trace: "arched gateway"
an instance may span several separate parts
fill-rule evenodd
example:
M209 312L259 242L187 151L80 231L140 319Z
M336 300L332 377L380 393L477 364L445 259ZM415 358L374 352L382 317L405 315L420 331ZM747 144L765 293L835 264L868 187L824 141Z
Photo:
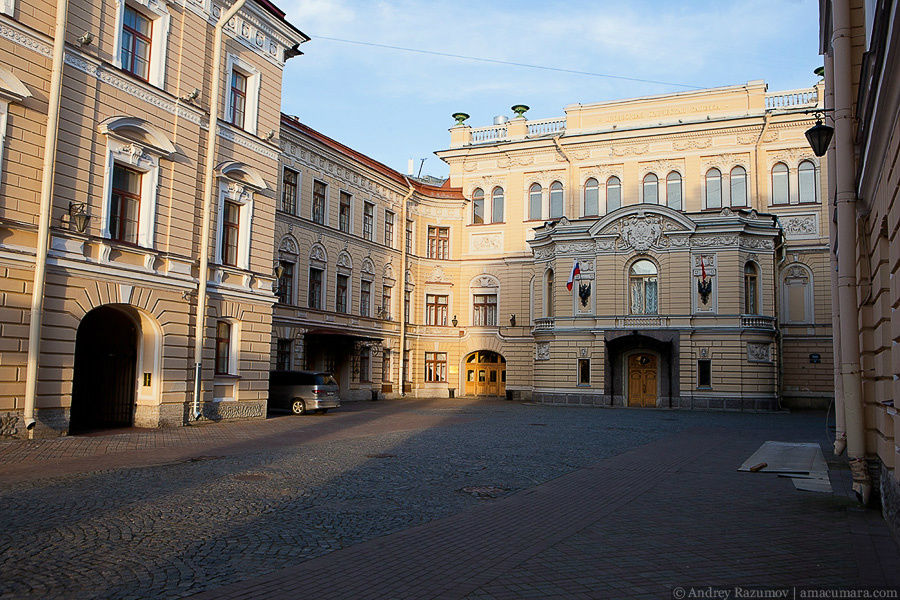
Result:
M134 425L136 397L138 386L137 374L141 339L140 317L133 308L122 305L104 305L92 310L83 317L76 333L75 360L69 431L74 433L106 428L127 427Z
M499 353L486 350L469 353L465 359L465 396L505 396L506 380L506 359Z

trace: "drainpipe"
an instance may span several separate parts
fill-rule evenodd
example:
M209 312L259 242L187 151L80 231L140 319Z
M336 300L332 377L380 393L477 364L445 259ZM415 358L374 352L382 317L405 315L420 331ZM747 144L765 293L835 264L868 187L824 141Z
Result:
M840 456L846 448L847 442L843 393L843 383L840 371L841 342L840 329L837 325L840 321L839 303L834 298L831 304L832 314L833 364L835 423L834 456ZM837 229L833 225L835 221L834 217L835 207L831 194L827 194L826 202L829 227L829 260L831 285L833 290L838 290L837 262L835 252L837 247L836 242ZM835 162L836 150L833 137L829 149L827 165L828 187L833 190L835 185ZM826 54L824 58L826 74L826 83L834 82L833 59L832 55ZM832 86L826 84L824 99L825 109L834 109L834 98Z
M26 385L24 405L24 420L29 439L33 437L36 392L46 271L55 169L55 156L57 148L60 103L65 47L65 34L67 18L68 0L57 0L50 88L42 173L39 222L29 328L29 335L26 374Z
M211 223L212 201L214 182L214 167L220 94L223 28L245 4L247 0L238 0L221 16L215 27L212 76L210 81L211 94L206 147L203 207L200 242L199 276L194 348L194 382L192 418L197 421L201 415L199 405L201 392L202 354L205 331L209 258L209 240Z
M403 241L401 245L401 280L402 284L400 346L401 353L400 358L399 376L400 382L400 397L405 396L405 379L406 375L405 368L407 319L406 316L406 275L408 260L408 253L406 237L408 213L408 202L414 193L414 188L407 176L403 176L409 188L402 201L401 212L401 218L403 230Z
M770 112L765 112L763 116L763 125L754 146L755 185L757 202L760 202L761 196L761 191L760 179L762 170L759 163L760 155L760 148L764 135L767 130L770 120Z
M776 380L776 398L778 405L778 409L782 410L782 404L784 381L783 338L783 332L781 327L779 309L781 305L780 292L780 276L782 268L787 259L786 250L784 246L783 234L779 236L779 244L775 249L776 255L781 249L781 257L773 270L773 282L775 306L776 342L776 357L777 361ZM783 231L779 221L777 215L773 215L773 220L774 224L779 230Z
M863 505L868 502L872 487L866 464L865 429L860 370L859 311L857 300L856 255L857 249L856 226L857 221L855 183L853 94L851 89L853 78L852 50L849 0L834 0L832 6L832 40L835 135L835 179L837 222L838 295L840 318L841 373L847 441L847 449L853 480L853 488Z
M552 138L555 145L559 152L567 162L568 185L570 193L563 197L571 198L570 201L575 203L576 214L581 213L578 209L577 191L577 187L575 184L575 174L572 162L570 157L561 145L560 141L561 135L557 135ZM568 212L564 205L563 210L564 215Z

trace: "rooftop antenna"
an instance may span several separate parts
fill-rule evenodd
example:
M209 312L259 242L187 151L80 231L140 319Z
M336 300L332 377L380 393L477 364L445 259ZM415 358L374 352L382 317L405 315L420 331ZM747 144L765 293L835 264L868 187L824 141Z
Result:
M420 165L418 171L417 178L420 178L423 166L426 159L427 158L422 158L420 162Z

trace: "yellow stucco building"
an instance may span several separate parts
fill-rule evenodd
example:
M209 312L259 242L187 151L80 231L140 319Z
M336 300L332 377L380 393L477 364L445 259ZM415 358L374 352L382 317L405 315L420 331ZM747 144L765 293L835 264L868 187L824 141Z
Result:
M283 120L281 206L276 215L276 244L285 273L274 318L273 368L318 368L337 372L346 398L400 393L399 380L412 395L498 395L547 403L773 410L781 404L825 406L833 396L828 214L821 200L826 185L824 163L814 156L803 134L811 122L807 111L822 104L822 87L771 94L760 80L744 85L565 108L565 117L533 121L520 114L487 127L469 128L462 113L450 133L450 147L437 153L450 167L450 179L439 188L404 176L287 117Z
M153 0L95 1L4 0L0 5L0 283L3 313L0 323L0 409L4 436L40 436L101 427L180 425L193 418L265 417L268 384L275 193L279 180L278 146L272 141L280 127L281 80L284 63L306 39L268 0L248 0L232 15L222 4L201 0L172 3ZM217 53L216 24L225 26ZM198 296L205 311L198 328ZM208 152L211 126L214 153ZM215 71L212 56L222 58Z

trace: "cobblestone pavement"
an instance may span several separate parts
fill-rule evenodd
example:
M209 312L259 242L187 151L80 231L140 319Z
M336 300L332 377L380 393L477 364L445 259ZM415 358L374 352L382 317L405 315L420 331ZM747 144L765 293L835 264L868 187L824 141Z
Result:
M446 399L358 404L322 417L280 418L261 423L229 424L162 432L128 432L110 436L0 445L0 598L178 598L208 591L207 597L273 597L272 582L285 597L375 597L374 590L386 597L609 597L654 593L682 577L694 582L724 581L738 572L779 581L805 574L832 582L886 583L885 572L898 573L897 550L872 511L856 514L844 496L802 494L774 476L733 472L763 440L823 441L823 414L747 414L563 408ZM249 580L244 587L227 587L239 580Z

